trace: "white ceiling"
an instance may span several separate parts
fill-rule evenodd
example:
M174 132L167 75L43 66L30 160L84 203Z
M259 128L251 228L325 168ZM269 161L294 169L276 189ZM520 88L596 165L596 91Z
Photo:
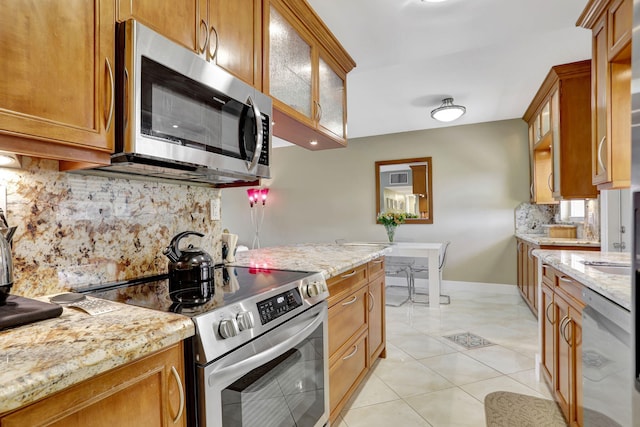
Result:
M591 31L576 27L575 23L588 0L452 0L442 3L424 3L420 0L307 0L357 63L357 67L348 75L348 134L350 138L517 118L521 118L551 66L591 58ZM437 123L429 114L446 97L454 97L454 103L466 106L468 112L460 119L448 124Z

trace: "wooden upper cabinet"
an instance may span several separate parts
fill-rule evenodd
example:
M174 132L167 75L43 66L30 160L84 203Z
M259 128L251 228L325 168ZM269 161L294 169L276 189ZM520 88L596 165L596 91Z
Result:
M102 164L109 164L114 140L114 38L114 5L112 1L58 0L45 2L34 0L0 0L0 70L0 150L37 157Z
M576 24L592 30L592 143L592 182L600 189L628 188L630 185L631 161L631 38L633 5L632 0L590 0Z
M264 15L263 88L274 100L274 135L312 150L344 147L346 143L346 101L346 75L356 64L305 1L279 0L265 1Z
M209 60L213 60L218 65L252 86L260 90L262 85L261 79L262 73L262 0L200 0L200 18L199 27L203 27L203 21L206 16L209 30L207 56Z
M144 25L183 46L191 50L197 51L196 30L196 23L198 0L174 0L170 1L148 0L118 0L117 5L117 17L120 22L130 19L135 19Z
M532 192L534 203L553 203L561 199L581 199L597 197L598 190L591 182L591 140L591 61L587 60L552 67L526 112L523 118L530 125L530 143L533 171Z

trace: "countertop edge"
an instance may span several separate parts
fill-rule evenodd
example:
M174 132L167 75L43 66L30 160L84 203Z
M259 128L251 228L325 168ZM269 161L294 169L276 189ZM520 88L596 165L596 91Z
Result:
M119 311L104 314L92 317L85 313L69 308L64 308L60 317L0 332L0 338L4 335L6 340L9 334L26 336L28 330L32 327L30 341L36 341L58 334L62 336L46 348L50 352L49 356L54 357L64 348L68 348L68 353L76 353L57 363L42 357L34 357L17 363L23 363L22 369L17 369L21 374L13 378L4 378L7 374L0 374L0 415L26 406L89 379L162 350L194 335L196 327L188 317L170 313L163 313L122 304L114 303L120 305L131 315L135 316L135 312L142 313L130 326L130 330L122 332L120 338L115 337L105 338L108 332L90 331L91 325L86 325L87 333L77 333L76 339L81 343L74 348L73 334L64 323L69 322L76 324L103 317L103 321L110 313L117 317L112 322L121 321ZM0 339L0 353L7 359L0 362L9 364L21 354L20 344L4 346ZM140 334L134 334L131 330L140 329ZM37 343L21 343L26 346ZM105 347L110 344L114 347L110 349Z
M515 237L530 243L541 246L572 246L581 247L600 248L601 244L600 241L596 241L585 239L562 238L550 237L546 235L515 233Z
M630 254L586 251L579 251L536 249L531 253L544 263L548 264L594 291L627 310L631 311L631 276L627 281L626 276L605 274L580 262L585 259L596 259L604 261L618 262L630 259Z

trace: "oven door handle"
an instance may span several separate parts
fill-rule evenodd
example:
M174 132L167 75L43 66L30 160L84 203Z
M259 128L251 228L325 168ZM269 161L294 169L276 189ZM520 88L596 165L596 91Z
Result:
M295 346L307 338L319 326L326 321L326 310L322 310L315 314L313 320L307 321L302 327L296 326L290 328L287 330L297 329L292 336L286 339L264 351L227 366L222 366L212 371L209 375L207 380L209 387L214 387L216 383L224 383L235 378L239 372L247 373L260 366L272 360L289 349Z

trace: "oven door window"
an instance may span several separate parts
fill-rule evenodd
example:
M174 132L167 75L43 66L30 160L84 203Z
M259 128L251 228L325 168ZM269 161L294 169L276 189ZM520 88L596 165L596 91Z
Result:
M256 146L257 134L257 126L252 107L215 90L208 86L188 78L146 57L141 57L141 134L183 146L196 148L210 152L249 161L253 158Z
M276 426L280 427L313 426L323 417L325 410L325 398L323 340L323 329L321 324L312 334L298 345L259 367L249 372L222 390L222 425L226 427L259 427Z

